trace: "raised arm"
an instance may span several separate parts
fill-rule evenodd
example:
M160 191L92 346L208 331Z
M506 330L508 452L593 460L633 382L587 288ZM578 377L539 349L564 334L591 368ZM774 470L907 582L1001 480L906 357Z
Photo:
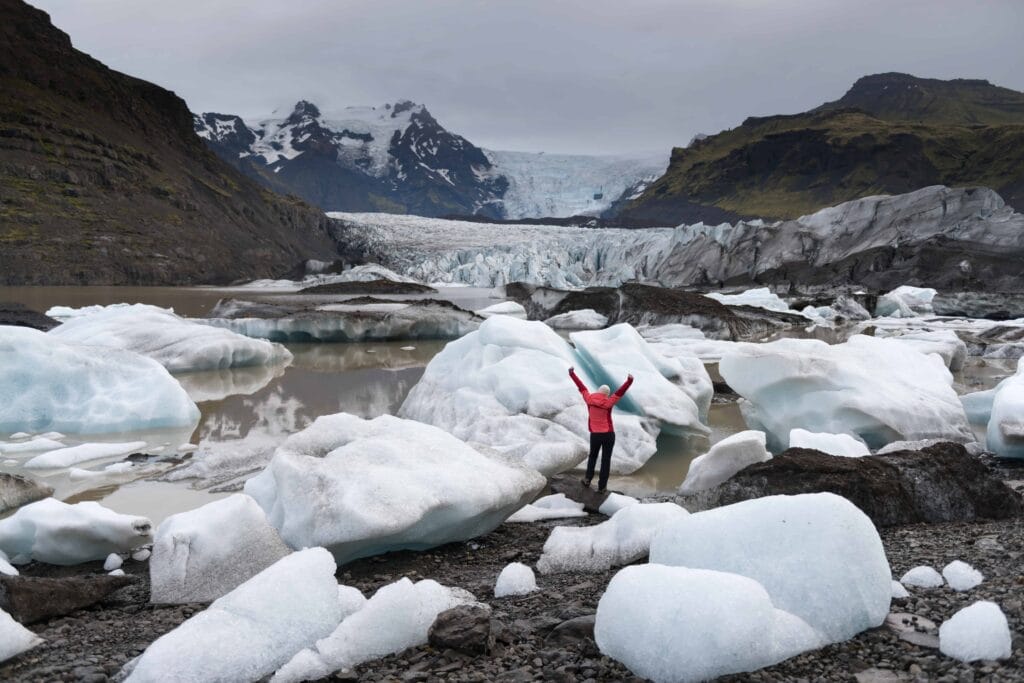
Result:
M574 368L569 368L569 375L572 380L575 384L581 394L585 398L590 394L586 387L574 372Z
M617 398L621 398L628 390L633 382L634 377L630 374L627 379L619 388L613 395Z

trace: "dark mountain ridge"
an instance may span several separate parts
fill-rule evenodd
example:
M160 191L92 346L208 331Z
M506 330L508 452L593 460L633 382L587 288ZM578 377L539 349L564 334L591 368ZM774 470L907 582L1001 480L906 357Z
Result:
M329 220L321 212L296 199L277 196L251 182L214 155L194 136L192 115L178 95L156 85L112 70L73 47L69 36L52 25L47 14L18 0L0 0L0 284L155 284L222 283L242 278L273 276L311 257L330 258L336 249L326 233Z
M852 199L879 194L900 194L930 185L965 186L982 185L996 189L1011 206L1024 207L1024 94L977 80L942 81L892 73L860 78L842 98L801 114L749 118L736 128L694 141L688 148L674 148L668 170L638 198L621 208L620 219L674 224L701 220L711 223L756 217L786 220Z

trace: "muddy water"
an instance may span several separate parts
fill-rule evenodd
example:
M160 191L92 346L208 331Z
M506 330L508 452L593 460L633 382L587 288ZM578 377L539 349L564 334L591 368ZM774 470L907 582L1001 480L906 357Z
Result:
M438 341L413 341L392 343L287 345L296 358L288 368L248 368L176 375L201 410L201 418L194 432L159 432L89 436L89 441L147 441L147 451L173 455L181 444L190 443L205 448L238 444L241 449L255 445L269 452L289 434L303 428L320 415L343 411L369 418L396 411L429 362L445 345ZM51 472L30 471L56 488L56 496L70 501L97 500L120 512L150 516L156 524L169 515L228 494L213 487L197 490L191 481L160 481L168 465L148 466L127 475L74 475L66 470ZM61 287L57 288L0 288L0 301L18 301L43 312L53 305L78 306L138 301L170 308L185 316L203 316L224 296L268 299L295 298L294 292L200 288ZM658 442L658 453L634 475L611 478L610 487L635 495L674 491L685 477L690 461L720 439L746 429L736 402L716 403L710 409L711 439L686 440L664 436ZM1013 371L1013 361L973 361L956 377L958 393L989 388ZM463 288L444 291L444 297L473 310L496 302L487 290ZM0 471L20 472L29 455L0 460ZM120 456L82 466L93 471L119 460ZM69 437L65 442L71 446L80 441ZM717 366L707 366L717 379Z

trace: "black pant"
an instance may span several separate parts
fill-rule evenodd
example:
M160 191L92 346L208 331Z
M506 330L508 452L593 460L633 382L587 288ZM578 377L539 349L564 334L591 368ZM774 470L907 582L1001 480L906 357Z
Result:
M605 433L591 433L591 443L586 474L586 482L592 481L599 450L602 455L598 486L598 490L605 490L610 472L611 457L615 441L615 433L610 431Z

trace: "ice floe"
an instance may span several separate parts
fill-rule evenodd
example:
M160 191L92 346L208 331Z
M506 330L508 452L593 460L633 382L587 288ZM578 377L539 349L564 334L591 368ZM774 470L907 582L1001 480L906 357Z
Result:
M1016 373L999 384L993 392L990 415L987 426L987 436L986 440L988 449L1003 457L1024 458L1024 359L1020 359ZM977 410L981 410L973 406Z
M0 405L0 432L57 430L69 433L83 434L194 426L200 417L198 409L175 379L156 361L128 351L109 349L97 354L96 348L66 343L45 333L22 327L0 326L0 395L5 399Z
M870 455L870 451L863 442L847 434L837 434L812 432L798 428L791 430L789 436L789 448L803 448L816 450L827 454L846 457L859 457Z
M24 467L31 469L46 469L67 468L80 464L108 458L130 454L145 449L147 441L132 441L130 442L100 443L86 443L75 446L63 447L34 457L26 462Z
M608 317L592 309L580 309L552 316L543 322L553 329L582 330L591 330L602 329L608 325Z
M584 511L584 504L571 500L561 493L542 497L518 510L506 520L506 522L517 523L526 523L549 519L584 517L589 513Z
M606 380L618 386L628 373L601 365L616 348L606 337L587 337L582 335L624 335L616 363L627 359L639 365L630 369L638 378L626 400L620 401L614 414L617 442L611 465L613 473L628 474L642 466L656 451L656 437L665 425L654 414L673 420L672 430L704 434L708 431L699 421L699 407L686 392L691 391L702 400L710 384L705 371L695 376L686 373L683 364L662 358L646 348L638 336L630 340L619 330L575 334L573 339L591 352L587 364L567 342L545 324L498 316L486 320L477 331L450 343L434 357L400 409L399 415L441 427L467 442L482 444L507 454L548 476L573 467L584 459L589 449L586 407L566 372L574 365L583 382L593 389ZM601 382L589 369L601 372ZM653 386L642 387L646 380Z
M319 417L310 427L288 438L278 449L264 471L246 482L245 491L256 499L284 540L293 548L323 545L341 562L398 549L423 549L488 533L537 495L546 483L541 474L496 455L485 455L436 427L387 415L366 421L346 413Z
M681 494L692 494L721 484L746 467L752 464L769 460L772 456L766 449L766 437L763 431L748 430L729 436L712 446L710 450L691 461L686 477L679 490Z
M751 578L763 585L775 607L799 617L822 636L825 643L846 640L861 631L881 625L888 613L891 596L891 573L880 537L870 519L847 499L828 493L760 498L689 515L664 524L654 535L650 549L650 563L732 572Z
M143 304L113 306L75 316L47 333L65 342L87 346L97 346L127 350L152 358L174 373L263 365L288 364L292 358L290 352L280 345L260 339L254 339L223 329L180 317L171 310Z
M475 312L483 318L488 318L495 315L505 315L524 320L527 318L527 313L524 307L519 303L512 301L507 301L491 305Z
M149 566L151 582L151 602L158 603L208 602L221 597L291 552L267 520L263 511L250 496L236 494L189 511L170 516L159 525L156 532Z
M151 540L151 521L144 517L119 514L94 502L82 502L71 505L48 498L19 508L13 515L0 521L0 549L17 565L33 560L59 565L71 565L94 560L104 560L111 552L126 552Z
M879 297L875 310L875 315L881 317L911 318L923 315L930 315L934 313L932 302L937 293L936 289L928 288L921 288L903 285Z
M632 505L621 508L609 520L593 526L574 527L560 526L553 529L544 545L541 557L537 563L537 569L543 574L566 572L600 572L616 566L624 565L642 558L648 554L652 538L658 529L689 514L685 509L674 503L667 502Z
M962 405L952 387L953 377L938 356L922 354L900 342L854 334L846 343L832 345L816 340L785 339L769 343L745 345L722 357L719 368L724 380L746 400L740 405L749 428L766 431L770 450L776 451L784 449L792 429L857 436L873 449L895 441L937 438L967 443L974 438Z
M753 671L823 645L823 637L797 616L778 608L765 588L753 579L733 573L693 568L649 564L624 568L614 576L598 605L595 624L595 640L602 653L623 663L633 672L656 683L673 683L710 680L726 674Z
M0 608L0 662L5 661L42 643L44 640L14 620L12 616Z
M272 683L289 683L297 681L320 680L332 672L343 669L351 669L364 662L426 643L430 627L441 612L463 604L478 604L470 593L460 589L445 587L432 580L425 580L414 583L406 577L378 590L362 607L342 620L333 633L317 641L315 645L298 653L284 666L280 668L272 679Z
M331 633L343 617L333 558L320 547L292 553L267 568L151 644L137 661L127 679L130 683L216 681L255 681L271 674L299 651Z

